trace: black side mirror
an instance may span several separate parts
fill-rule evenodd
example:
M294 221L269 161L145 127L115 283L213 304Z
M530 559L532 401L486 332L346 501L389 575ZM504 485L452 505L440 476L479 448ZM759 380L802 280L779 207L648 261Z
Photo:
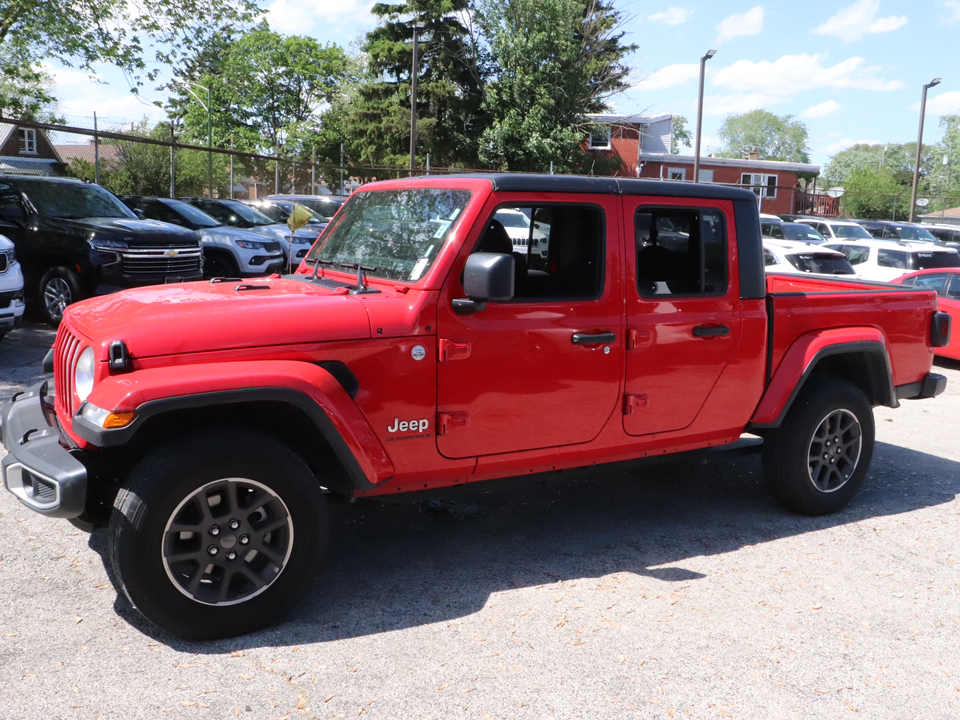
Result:
M453 300L453 310L459 314L469 314L484 310L487 302L505 302L514 298L515 268L515 259L512 254L488 253L480 252L472 254L468 257L463 277L463 283L467 298Z
M0 218L10 222L21 224L26 222L27 216L25 211L21 205L9 205L7 206L0 207Z
M138 208L133 208L133 211L136 216L141 220L146 219L146 215L144 211L142 209Z

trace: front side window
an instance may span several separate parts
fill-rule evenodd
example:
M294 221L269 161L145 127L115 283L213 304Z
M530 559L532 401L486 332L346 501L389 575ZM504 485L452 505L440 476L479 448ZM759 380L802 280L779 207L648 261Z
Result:
M602 294L604 258L604 218L601 208L589 205L502 206L498 208L473 251L512 253L515 261L515 299L525 301L545 301L563 298L596 299Z
M356 193L346 202L332 225L325 231L322 242L315 244L305 259L308 264L354 271L361 265L368 276L411 282L420 280L432 265L471 198L470 191L449 189L416 189L412 190L386 190Z
M19 152L22 154L37 154L37 146L36 129L30 128L21 128L19 131Z
M634 219L637 262L638 290L642 296L720 294L726 289L727 235L721 211L711 209L686 208L639 208Z

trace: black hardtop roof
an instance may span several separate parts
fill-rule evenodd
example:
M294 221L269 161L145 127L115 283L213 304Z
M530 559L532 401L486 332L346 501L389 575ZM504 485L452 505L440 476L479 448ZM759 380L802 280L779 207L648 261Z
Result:
M723 185L644 179L563 175L502 173L498 174L465 174L445 176L452 178L473 178L490 180L496 192L560 192L632 195L654 195L674 197L688 197L756 201L756 195L750 190ZM438 176L423 176L435 180Z

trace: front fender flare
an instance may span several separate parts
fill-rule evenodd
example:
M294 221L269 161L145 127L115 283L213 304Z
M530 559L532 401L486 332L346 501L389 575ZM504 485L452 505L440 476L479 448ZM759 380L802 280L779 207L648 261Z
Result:
M885 338L877 328L864 327L821 331L806 334L797 339L784 356L768 385L748 426L751 431L778 427L798 394L819 362L827 357L846 354L867 355L871 364L883 377L873 377L869 379L881 404L896 407L898 403L893 383L891 366Z
M171 411L259 401L283 402L296 406L307 414L345 467L356 488L370 488L387 480L394 475L393 464L366 418L340 382L326 369L310 363L294 361L243 361L145 369L106 378L96 385L86 401L97 407L116 412L137 412L134 420L128 427L104 430L78 414L73 421L73 430L80 437L98 447L115 447L125 444L148 419Z

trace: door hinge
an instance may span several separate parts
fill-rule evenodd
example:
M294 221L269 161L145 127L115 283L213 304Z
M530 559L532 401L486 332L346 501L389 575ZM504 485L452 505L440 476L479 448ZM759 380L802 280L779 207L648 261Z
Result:
M623 415L631 415L635 410L647 407L649 404L649 396L645 394L637 395L626 394L624 400Z
M469 414L465 412L439 412L437 416L436 431L436 435L445 435L450 428L461 427L467 426L469 418Z
M471 353L471 346L469 342L458 343L448 339L439 339L439 361L442 362L453 360L465 359L469 357Z

